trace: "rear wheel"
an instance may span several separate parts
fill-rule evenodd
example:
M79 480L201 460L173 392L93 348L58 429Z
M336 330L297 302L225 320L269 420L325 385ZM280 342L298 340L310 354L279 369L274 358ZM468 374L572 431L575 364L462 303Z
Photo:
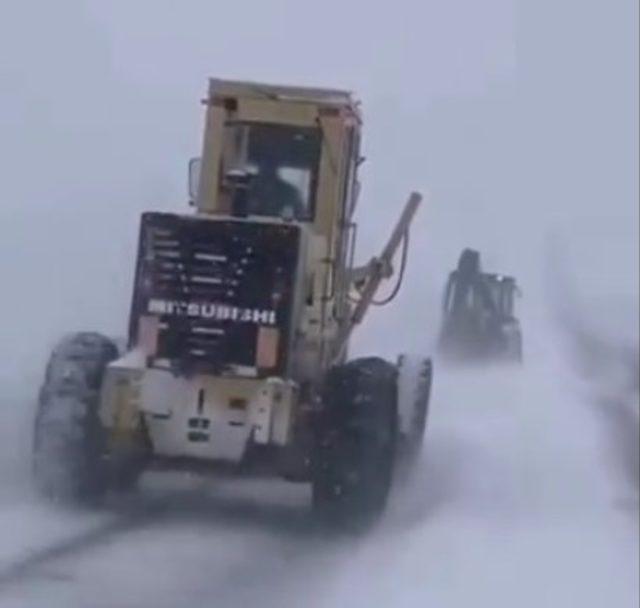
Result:
M100 498L107 489L107 474L103 462L105 447L105 436L98 414L100 391L107 364L118 356L118 349L112 341L96 333L83 332L72 335L62 341L53 351L46 370L45 381L41 389L34 429L33 452L33 473L36 487L42 494L51 499L72 502L89 502Z
M392 485L398 430L397 397L397 372L396 367L379 358L362 358L336 367L328 373L324 394L325 411L320 425L314 461L313 482L313 506L321 519L332 524L361 526L372 523L383 511Z

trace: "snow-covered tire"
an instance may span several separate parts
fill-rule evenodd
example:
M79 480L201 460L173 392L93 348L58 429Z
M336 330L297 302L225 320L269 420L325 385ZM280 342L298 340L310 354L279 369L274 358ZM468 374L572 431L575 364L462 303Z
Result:
M401 355L398 359L398 407L400 416L399 453L401 463L406 470L411 470L420 453L424 442L424 437L427 424L433 377L433 365L431 359L413 355Z
M107 475L103 465L105 442L104 432L98 414L100 391L106 366L118 356L118 349L112 341L97 333L81 332L63 339L54 349L47 365L44 383L40 391L33 438L33 474L36 487L41 494L53 500L69 502L90 502L100 498L107 489Z
M397 398L397 372L396 367L380 358L360 358L334 368L327 375L323 398L325 410L320 424L314 460L312 485L314 509L322 521L339 526L368 526L383 512L391 488L395 461L398 427Z

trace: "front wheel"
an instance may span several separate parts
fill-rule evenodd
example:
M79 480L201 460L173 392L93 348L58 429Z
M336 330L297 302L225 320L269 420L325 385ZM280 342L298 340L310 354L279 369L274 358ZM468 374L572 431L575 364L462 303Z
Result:
M325 522L341 525L369 525L384 511L392 483L398 433L397 390L397 372L396 367L379 358L362 358L333 368L327 375L323 397L324 411L317 436L313 473L313 503L315 511Z
M53 351L46 370L45 381L41 389L34 427L33 454L33 472L35 484L40 493L50 499L69 502L89 502L100 498L107 489L107 476L103 462L105 443L104 431L98 416L99 397L106 366L118 356L118 349L112 341L96 333L83 332L72 335L61 342Z

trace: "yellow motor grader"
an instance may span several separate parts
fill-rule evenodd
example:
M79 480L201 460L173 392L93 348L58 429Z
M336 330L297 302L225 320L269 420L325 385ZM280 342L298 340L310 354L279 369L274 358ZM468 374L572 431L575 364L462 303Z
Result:
M239 475L271 475L312 484L313 506L321 516L338 521L368 520L383 511L398 463L415 459L425 430L432 372L430 359L402 354L394 363L375 357L348 359L348 345L353 329L363 319L381 283L392 276L392 260L403 241L406 249L409 227L422 198L412 193L381 254L362 267L353 266L356 229L354 218L359 188L360 142L362 121L358 102L347 92L217 80L211 80L205 103L206 116L202 154L189 165L191 213L183 214L148 212L142 215L126 350L110 339L94 332L78 332L65 337L52 352L40 393L34 432L34 473L37 486L48 496L82 501L132 486L145 468L173 468Z

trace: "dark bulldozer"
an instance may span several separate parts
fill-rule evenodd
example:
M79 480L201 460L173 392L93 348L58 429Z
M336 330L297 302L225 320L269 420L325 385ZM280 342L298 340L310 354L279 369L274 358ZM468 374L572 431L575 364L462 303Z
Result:
M479 252L471 249L465 249L460 256L457 269L450 273L443 298L443 320L439 340L439 349L444 358L462 362L495 361L506 361L521 362L523 355L521 325L515 314L515 298L521 294L514 277L482 271Z

